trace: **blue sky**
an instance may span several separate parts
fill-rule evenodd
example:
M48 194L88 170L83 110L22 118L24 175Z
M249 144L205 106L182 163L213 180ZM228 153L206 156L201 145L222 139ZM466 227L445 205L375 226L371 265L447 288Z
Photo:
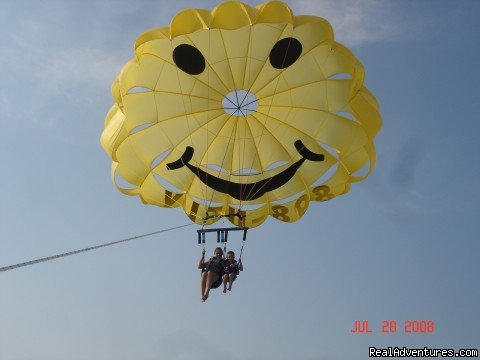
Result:
M478 229L480 191L478 187L480 142L479 76L480 3L473 1L309 1L288 1L296 14L311 13L330 20L338 41L350 47L367 69L366 84L380 102L385 125L376 140L378 163L376 171L364 182L353 185L349 194L326 203L311 205L305 217L292 225L270 220L250 233L244 256L245 270L228 296L215 291L205 305L200 302L199 275L196 266L200 252L195 239L195 226L117 246L0 274L0 360L195 359L258 359L347 360L368 359L368 346L386 347L479 348L480 325L480 276ZM4 1L0 3L0 75L0 172L2 180L0 208L0 266L111 241L187 223L183 212L142 205L138 199L121 195L110 182L110 161L98 142L105 115L112 103L109 86L125 62L133 56L133 43L141 32L165 24L190 2L59 1ZM436 327L434 334L381 334L382 320L434 320ZM373 334L353 335L349 331L355 320L368 320ZM211 9L218 3L198 0L194 6Z

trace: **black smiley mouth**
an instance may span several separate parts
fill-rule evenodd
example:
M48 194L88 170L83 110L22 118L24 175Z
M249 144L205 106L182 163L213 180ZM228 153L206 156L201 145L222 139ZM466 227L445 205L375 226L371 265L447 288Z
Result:
M179 169L185 166L194 174L206 185L216 191L227 194L238 200L245 201L258 199L266 193L277 189L287 183L295 174L300 167L306 160L318 162L324 161L324 155L315 153L311 151L305 146L301 140L293 142L296 149L302 158L294 163L286 169L276 175L260 181L256 182L242 184L229 181L210 174L198 167L194 166L189 163L193 156L195 150L191 147L187 146L182 156L177 160L166 165L168 170L174 170Z

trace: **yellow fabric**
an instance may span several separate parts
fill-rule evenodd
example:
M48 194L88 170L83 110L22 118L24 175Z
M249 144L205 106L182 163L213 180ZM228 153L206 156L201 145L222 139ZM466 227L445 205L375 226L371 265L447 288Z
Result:
M138 38L135 45L135 58L126 64L112 85L112 95L115 102L106 117L101 143L112 160L112 177L119 190L128 195L138 195L144 203L165 207L182 207L192 221L202 224L205 215L241 213L246 215L245 219L230 218L235 225L254 227L264 222L269 215L281 221L296 221L305 213L311 201L326 201L349 191L351 183L365 179L374 169L376 156L373 140L381 127L382 121L377 100L363 85L365 73L363 66L348 49L335 41L332 28L326 19L307 15L295 16L287 5L279 1L273 1L253 7L236 1L221 3L212 11L193 9L184 10L172 19L170 26L147 31ZM240 184L254 183L275 176L302 158L293 143L300 139L309 151L324 155L324 161L305 161L285 184L255 199L241 200L211 188L185 166L172 170L165 165L177 161L189 146L194 149L192 165L218 178ZM268 58L277 41L292 37L301 43L301 54L293 64L284 68L275 68ZM183 44L191 45L203 55L206 67L198 74L189 74L178 67L173 57L174 49ZM243 90L257 99L252 113L228 113L226 96L236 90Z

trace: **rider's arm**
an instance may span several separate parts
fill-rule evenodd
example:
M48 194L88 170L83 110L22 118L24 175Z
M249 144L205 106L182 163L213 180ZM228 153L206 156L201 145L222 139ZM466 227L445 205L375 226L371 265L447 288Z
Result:
M205 250L202 251L202 256L200 260L199 261L198 265L198 269L203 269L205 266Z

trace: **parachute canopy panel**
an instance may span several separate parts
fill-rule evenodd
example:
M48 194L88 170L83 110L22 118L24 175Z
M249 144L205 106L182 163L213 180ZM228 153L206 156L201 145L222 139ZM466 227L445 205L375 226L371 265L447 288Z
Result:
M165 207L182 207L189 218L199 224L211 224L224 215L235 225L252 228L264 222L269 215L286 222L296 221L305 213L311 201L326 201L349 191L351 183L365 179L374 170L376 154L373 141L382 124L378 103L363 84L365 72L362 65L348 49L336 42L330 24L320 17L303 15L295 16L287 5L279 1L273 1L253 7L236 1L221 3L213 11L190 9L181 12L172 19L170 26L147 31L138 38L135 45L135 57L125 65L112 86L114 103L107 116L100 142L112 160L112 175L118 188L125 194L139 196L144 203ZM240 213L240 217L227 216Z

